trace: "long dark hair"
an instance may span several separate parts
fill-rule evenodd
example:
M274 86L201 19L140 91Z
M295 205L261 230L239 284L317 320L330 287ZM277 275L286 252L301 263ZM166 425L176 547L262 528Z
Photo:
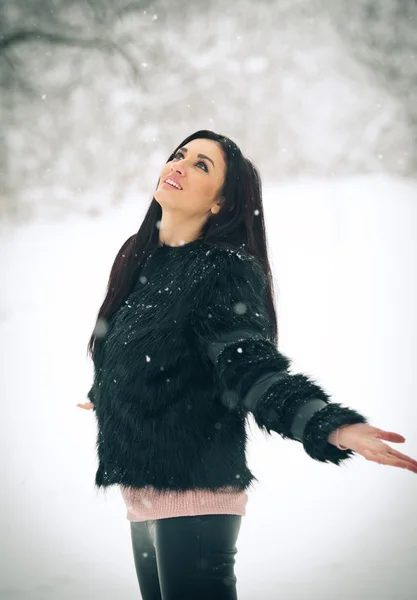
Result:
M276 312L274 304L274 288L268 255L262 198L261 178L256 168L248 158L244 157L240 149L230 138L208 130L201 130L192 134L182 141L168 158L167 162L172 161L178 149L194 139L205 138L217 142L222 148L226 164L226 174L224 184L220 193L224 200L218 213L208 218L202 229L202 236L206 244L216 244L216 242L226 242L236 247L243 248L261 262L268 279L265 301L271 323L271 329L274 342L278 344L278 328ZM159 226L162 216L162 208L153 196L148 210L138 231L125 241L118 252L111 269L105 298L99 310L95 327L88 344L87 353L94 359L96 341L105 335L108 321L123 303L133 288L146 257L147 252L159 244Z

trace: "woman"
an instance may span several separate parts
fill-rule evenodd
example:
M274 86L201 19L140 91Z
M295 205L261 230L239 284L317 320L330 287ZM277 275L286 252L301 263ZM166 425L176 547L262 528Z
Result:
M154 196L140 229L121 246L111 270L106 297L99 311L96 325L88 346L95 368L94 383L88 395L91 402L77 406L94 409L98 424L97 446L99 463L95 481L97 489L119 484L128 509L137 577L143 599L237 599L234 569L237 538L250 486L257 480L246 465L246 419L250 412L261 429L302 443L305 450L313 459L338 465L357 453L372 461L417 471L417 462L386 445L382 440L401 443L406 440L400 435L371 426L365 417L353 409L331 402L329 395L306 374L289 374L290 359L277 350L278 330L273 298L273 285L267 253L260 178L255 168L230 139L203 129L186 138L171 155L162 170Z

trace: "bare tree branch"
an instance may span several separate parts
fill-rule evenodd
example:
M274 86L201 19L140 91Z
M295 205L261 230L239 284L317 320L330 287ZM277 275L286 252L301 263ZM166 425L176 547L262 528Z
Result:
M19 62L19 59L15 56L13 62L10 58L5 52L1 57L7 64L13 74L12 76L14 80L24 94L28 97L38 97L38 93L33 86L20 76L19 71L19 64L16 68L16 62ZM7 75L7 70L4 74L5 79L5 83L1 83L6 87L10 82L10 71Z
M144 0L136 0L138 1L133 0L133 1L129 3L124 6L120 7L120 9L116 11L115 16L116 19L122 19L132 13L137 13L141 11L142 12L151 6L154 0L142 1Z
M139 80L139 72L134 60L125 49L114 42L100 39L99 38L85 39L53 33L37 31L18 30L8 35L0 37L0 54L19 44L39 41L46 42L57 45L64 45L88 49L94 49L106 52L114 52L122 57L129 66L135 82Z

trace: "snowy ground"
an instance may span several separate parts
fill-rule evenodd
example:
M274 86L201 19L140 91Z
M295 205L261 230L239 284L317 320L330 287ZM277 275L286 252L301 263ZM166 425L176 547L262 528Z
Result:
M111 262L122 242L138 228L149 198L132 198L129 203L98 218L74 216L63 222L41 221L3 236L0 242L3 289L0 305L0 338L3 369L0 374L3 414L0 437L3 455L0 590L1 600L77 600L91 597L103 600L139 598L125 507L117 487L98 497L94 491L96 426L93 414L77 408L91 385L92 365L86 358L86 346L104 293ZM406 443L392 446L417 458L417 184L380 176L328 181L306 181L264 184L264 201L278 305L281 350L293 358L294 367L315 377L337 400L366 414L373 425L405 435ZM238 543L236 570L239 599L332 600L413 600L417 593L417 477L412 472L369 462L358 455L345 467L317 463L307 456L299 443L282 440L278 435L267 440L252 421L248 460L261 484L251 492Z

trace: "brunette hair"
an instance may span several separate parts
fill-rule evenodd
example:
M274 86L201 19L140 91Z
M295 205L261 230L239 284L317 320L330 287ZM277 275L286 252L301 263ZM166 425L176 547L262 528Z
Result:
M225 180L220 195L225 198L218 213L208 218L202 229L202 233L205 243L214 245L219 242L226 242L238 248L243 248L259 260L263 267L268 280L265 293L265 301L271 324L271 330L274 343L278 344L278 328L276 312L274 304L274 289L271 269L268 257L262 198L262 187L259 172L249 159L244 156L239 148L230 138L208 130L200 130L190 135L182 141L168 158L167 162L172 161L178 149L195 139L205 138L217 142L222 148L226 164ZM104 336L108 320L124 302L133 288L146 257L147 252L159 244L159 226L162 216L162 208L153 196L147 212L138 231L129 237L118 251L111 269L105 298L98 312L96 324L87 347L87 353L94 359L96 340Z

